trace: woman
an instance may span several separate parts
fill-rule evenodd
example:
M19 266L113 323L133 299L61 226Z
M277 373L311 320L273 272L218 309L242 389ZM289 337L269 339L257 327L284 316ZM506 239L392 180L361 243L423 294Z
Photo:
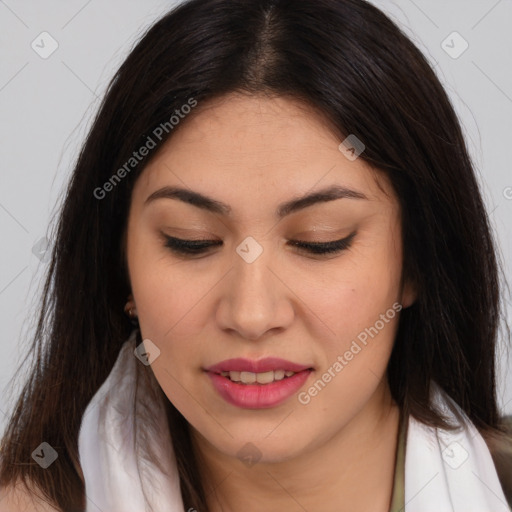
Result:
M35 499L36 510L181 511L264 510L507 511L511 502L511 441L496 402L495 353L501 308L497 264L491 230L459 124L445 92L421 53L384 14L362 0L192 0L179 6L153 26L139 42L114 77L76 165L60 219L34 345L38 358L3 439L0 479L5 497L0 507Z

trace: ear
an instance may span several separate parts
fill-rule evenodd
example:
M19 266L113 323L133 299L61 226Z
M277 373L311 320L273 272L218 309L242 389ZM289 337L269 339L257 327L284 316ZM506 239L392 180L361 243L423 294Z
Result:
M416 301L417 297L417 288L410 280L406 280L402 286L401 299L401 304L404 309L411 306Z

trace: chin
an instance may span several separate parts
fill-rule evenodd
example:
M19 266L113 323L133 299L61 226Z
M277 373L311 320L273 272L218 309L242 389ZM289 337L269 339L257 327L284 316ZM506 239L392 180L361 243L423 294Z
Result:
M256 463L262 464L273 464L282 463L295 458L301 454L304 448L300 445L293 438L284 436L287 441L283 443L283 438L274 439L262 438L261 433L253 436L245 435L230 440L229 450L226 452L226 445L217 448L224 452L226 456L236 458L249 465Z

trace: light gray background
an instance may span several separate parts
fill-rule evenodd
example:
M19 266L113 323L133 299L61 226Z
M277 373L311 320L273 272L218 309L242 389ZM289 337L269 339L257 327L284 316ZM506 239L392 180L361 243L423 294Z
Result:
M41 281L45 268L44 244L36 244L46 235L51 216L60 200L74 161L109 79L144 30L177 2L157 0L94 0L42 1L0 0L0 137L1 159L0 184L0 309L1 313L0 350L0 429L4 429L7 412L13 399L5 387L20 362L25 356L36 313ZM508 280L511 276L512 234L510 223L512 216L512 175L509 162L509 149L512 144L512 35L512 0L506 0L374 0L373 3L392 16L430 59L447 90L463 123L470 150L481 179L485 197L500 244ZM512 354L508 354L501 345L499 390L500 402L505 412L512 414ZM33 41L45 52L51 47L48 37L39 35L47 31L58 43L58 49L44 60L30 47ZM508 322L512 323L512 306L507 295ZM458 58L452 58L464 48L464 43L454 30L470 45ZM39 258L32 250L39 246Z

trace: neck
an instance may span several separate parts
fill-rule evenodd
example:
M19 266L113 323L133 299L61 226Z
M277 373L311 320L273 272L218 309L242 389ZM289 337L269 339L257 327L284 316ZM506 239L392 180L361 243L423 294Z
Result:
M386 382L372 397L369 403L328 441L315 450L283 462L259 463L251 467L240 467L240 461L219 451L192 429L192 440L195 452L199 454L201 460L200 469L210 512L231 512L242 510L249 512L258 512L262 510L321 510L325 512L357 512L361 511L388 512L391 502L400 413L397 404L392 400Z

